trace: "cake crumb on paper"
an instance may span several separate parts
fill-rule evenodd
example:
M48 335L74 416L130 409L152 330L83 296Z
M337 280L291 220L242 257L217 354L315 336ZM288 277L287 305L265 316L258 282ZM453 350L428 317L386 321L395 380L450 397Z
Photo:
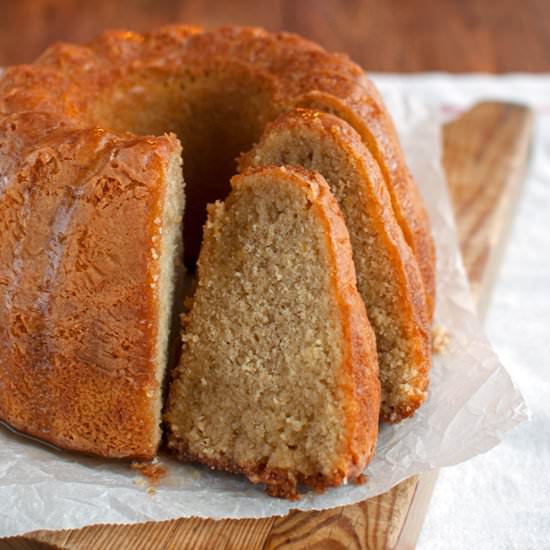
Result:
M448 346L450 342L450 336L446 328L441 325L435 325L432 330L432 349L433 353L438 354L444 351Z
M168 471L166 467L161 464L157 457L149 462L132 462L131 467L144 477L139 477L133 480L135 485L140 485L148 484L147 492L151 495L150 490L159 484L160 480L167 475Z
M364 474L360 474L354 481L355 484L357 485L361 485L365 484L368 480L368 476Z

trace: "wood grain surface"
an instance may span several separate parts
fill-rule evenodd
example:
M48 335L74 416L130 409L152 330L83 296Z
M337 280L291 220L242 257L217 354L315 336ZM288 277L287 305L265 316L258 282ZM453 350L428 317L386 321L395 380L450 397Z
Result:
M142 31L176 21L193 23L209 28L227 24L259 25L271 30L285 30L299 33L320 43L329 49L344 51L368 70L400 72L439 70L458 72L487 71L491 72L530 71L550 71L550 2L545 0L330 0L96 0L89 2L78 0L0 0L0 66L33 61L53 41L86 42L105 29L113 27Z
M510 215L517 202L528 152L533 120L532 112L520 105L485 102L477 105L463 116L446 126L444 133L444 164L449 184L449 189L457 223L459 241L474 297L478 305L478 310L481 316L485 314L490 294L488 290L492 285L503 247L497 244L505 242L512 225Z
M231 520L219 521L187 519L130 526L93 526L82 529L57 532L40 531L22 537L0 540L0 549L58 548L75 550L178 549L303 549L307 548L332 549L413 549L423 522L437 473L431 472L425 475L408 479L385 494L358 504L320 512L293 512L286 516L254 520ZM500 103L484 103L478 105L444 128L444 160L453 204L455 209L461 248L476 300L484 313L498 259L511 223L511 215L525 169L532 122L531 112L522 106Z

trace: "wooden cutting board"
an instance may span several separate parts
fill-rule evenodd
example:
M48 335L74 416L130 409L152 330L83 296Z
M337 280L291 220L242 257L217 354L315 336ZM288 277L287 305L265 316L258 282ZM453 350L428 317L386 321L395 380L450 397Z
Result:
M315 547L321 549L411 549L415 547L437 476L437 471L406 480L386 493L358 504L320 512L292 512L286 516L254 520L226 520L222 521L187 519L127 526L93 526L77 530L33 532L25 536L0 540L0 549L60 548L77 550L198 549L302 549ZM486 102L477 105L444 128L444 162L457 221L460 244L473 292L481 316L485 313L501 252L511 225L512 214L519 194L527 160L532 124L532 113L525 107L506 103Z

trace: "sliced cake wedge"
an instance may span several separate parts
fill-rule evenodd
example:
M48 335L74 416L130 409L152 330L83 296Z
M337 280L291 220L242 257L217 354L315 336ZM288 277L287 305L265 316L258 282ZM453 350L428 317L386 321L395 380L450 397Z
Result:
M347 123L334 115L307 109L297 109L283 114L267 127L259 143L240 159L241 170L251 166L280 165L297 165L320 172L327 181L341 208L350 235L359 291L365 301L370 321L376 334L382 389L382 417L388 422L396 422L413 414L426 397L431 359L429 317L426 307L424 287L418 263L406 241L393 212L391 201L379 167L355 130Z
M270 494L295 499L299 483L320 490L359 477L373 454L377 439L380 391L374 335L369 324L363 302L357 291L349 236L338 206L323 177L299 168L267 167L249 171L232 179L232 190L227 200L210 206L198 266L198 283L191 310L184 321L182 357L171 382L165 419L168 431L168 444L182 459L197 460L213 468L242 473L255 483L265 483Z

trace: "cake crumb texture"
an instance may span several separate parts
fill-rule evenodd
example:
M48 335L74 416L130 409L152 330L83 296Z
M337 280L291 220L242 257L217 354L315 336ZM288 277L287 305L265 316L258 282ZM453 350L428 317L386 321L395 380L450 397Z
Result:
M198 284L192 309L185 321L183 356L171 384L166 419L169 432L169 445L183 458L196 459L213 467L244 473L255 483L266 483L269 493L295 499L300 482L319 490L359 476L374 451L378 426L379 388L374 337L356 288L349 237L335 200L321 176L296 169L270 167L233 178L233 190L225 203L218 202L210 207L199 263Z

